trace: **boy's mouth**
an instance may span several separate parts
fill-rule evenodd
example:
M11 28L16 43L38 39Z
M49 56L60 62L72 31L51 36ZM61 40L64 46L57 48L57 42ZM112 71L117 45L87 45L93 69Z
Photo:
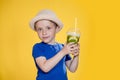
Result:
M50 37L48 36L46 37L41 37L44 39L48 39Z

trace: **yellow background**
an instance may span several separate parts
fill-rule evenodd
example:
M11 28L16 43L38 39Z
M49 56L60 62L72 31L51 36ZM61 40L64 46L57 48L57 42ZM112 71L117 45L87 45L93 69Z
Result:
M120 4L117 0L112 1L112 0L105 1L89 0L0 0L0 80L35 80L36 74L36 69L32 56L32 47L35 43L40 41L36 33L29 28L29 22L36 14L39 10L45 9L49 9L53 10L57 14L64 24L64 27L61 32L58 33L56 38L58 42L64 43L66 40L66 32L69 28L74 26L74 18L77 17L78 19L78 25L77 25L80 29L81 33L80 44L80 61L78 69L75 73L70 73L68 70L68 74L69 80L120 80L120 58L120 25L120 8L119 4Z

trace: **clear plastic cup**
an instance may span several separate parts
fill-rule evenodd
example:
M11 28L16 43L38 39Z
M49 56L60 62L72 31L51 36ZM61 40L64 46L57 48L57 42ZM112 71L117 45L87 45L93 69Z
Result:
M80 38L80 33L79 28L74 29L74 28L70 29L69 29L67 33L67 43L73 42L74 43L78 43Z

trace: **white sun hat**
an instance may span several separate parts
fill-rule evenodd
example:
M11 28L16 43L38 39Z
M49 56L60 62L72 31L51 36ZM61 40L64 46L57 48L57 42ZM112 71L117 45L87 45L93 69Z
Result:
M58 18L54 12L50 10L43 10L39 12L30 22L30 26L34 31L35 29L35 23L40 20L45 20L43 19L48 20L50 20L54 22L58 25L59 29L58 31L60 31L62 29L63 25L63 24Z

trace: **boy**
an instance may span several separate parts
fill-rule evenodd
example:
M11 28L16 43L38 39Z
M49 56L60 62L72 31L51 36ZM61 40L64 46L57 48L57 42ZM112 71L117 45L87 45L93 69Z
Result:
M40 43L36 43L33 47L33 51L32 53L36 66L38 70L36 80L68 80L67 76L66 67L67 65L68 70L72 71L70 72L75 72L78 66L79 56L79 44L70 43L66 44L63 47L63 44L58 43L55 41L55 37L56 33L60 31L61 30L63 26L62 22L58 19L54 12L53 12L49 10L42 10L38 15L33 18L30 23L30 27L37 32L38 35L41 40L41 42ZM72 53L74 55L73 59L72 59L69 54Z

